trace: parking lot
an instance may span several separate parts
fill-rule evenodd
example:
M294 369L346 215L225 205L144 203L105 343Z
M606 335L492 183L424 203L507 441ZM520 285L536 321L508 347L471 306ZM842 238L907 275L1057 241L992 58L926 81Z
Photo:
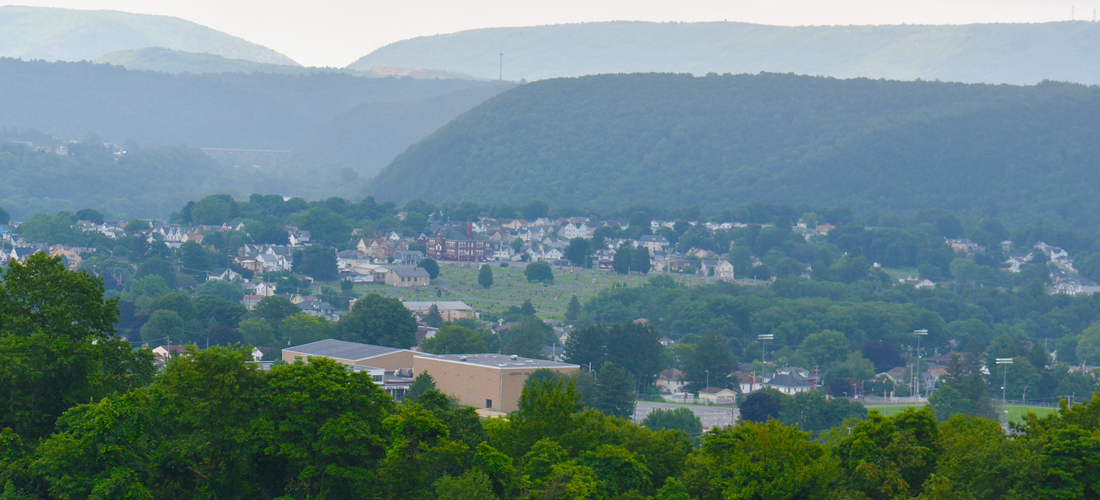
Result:
M725 426L735 422L739 414L738 409L727 406L713 406L687 405L668 403L648 402L638 401L636 406L634 423L639 423L652 411L659 408L664 409L673 409L681 407L687 408L693 411L701 420L704 430L708 430L714 427L721 426Z

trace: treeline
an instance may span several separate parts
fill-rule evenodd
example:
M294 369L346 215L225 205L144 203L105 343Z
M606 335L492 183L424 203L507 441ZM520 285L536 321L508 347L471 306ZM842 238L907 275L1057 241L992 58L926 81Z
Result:
M1089 187L1096 179L1096 121L1089 118L1100 103L1096 88L1048 82L1028 87L973 85L924 81L846 80L778 74L724 75L619 74L535 81L486 101L399 156L369 184L366 193L399 201L420 197L442 200L512 203L535 198L598 210L644 202L676 207L696 206L713 210L754 200L850 207L857 212L943 208L965 215L997 216L1014 225L1044 217L1094 233L1100 226Z

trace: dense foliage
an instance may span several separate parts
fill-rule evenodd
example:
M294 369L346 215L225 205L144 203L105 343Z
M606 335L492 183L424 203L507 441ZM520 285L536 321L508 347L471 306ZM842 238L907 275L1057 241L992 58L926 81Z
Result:
M548 80L527 84L490 99L399 156L367 186L367 192L385 199L405 200L419 196L437 200L515 203L536 199L597 210L641 204L721 210L753 200L849 207L858 212L941 208L963 215L995 216L1015 225L1045 217L1095 233L1100 225L1090 188L1096 182L1098 121L1092 118L1100 104L1100 91L1094 88L1049 82L1030 87L970 85L952 83L845 80L773 74L693 77L689 75L635 74Z
M1098 26L1085 22L1066 22L1015 24L832 26L772 26L732 22L664 23L622 21L479 29L404 40L381 47L347 67L364 71L377 64L445 69L488 78L497 78L498 48L504 48L502 76L512 80L532 80L589 75L646 72L705 74L709 72L754 74L764 71L850 78L859 77L998 83L1033 84L1046 79L1100 84L1100 73L1091 65L1092 55L1088 48L1100 38Z

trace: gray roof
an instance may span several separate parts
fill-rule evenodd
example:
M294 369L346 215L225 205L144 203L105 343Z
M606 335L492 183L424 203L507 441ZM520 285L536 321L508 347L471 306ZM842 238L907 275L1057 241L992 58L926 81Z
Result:
M547 360L518 357L512 360L511 356L499 354L474 354L452 355L439 355L435 356L418 354L417 357L427 357L494 368L508 368L512 369L525 368L579 368L579 365L555 362Z
M395 348L350 342L333 339L328 339L302 345L283 349L283 351L308 356L324 357L352 361L358 361L406 350Z
M423 268L394 267L392 270L398 277L411 277L415 278L419 277L424 278L430 278L430 274Z
M462 301L404 301L402 305L411 310L425 310L430 309L431 305L435 304L438 309L443 310L451 310L468 311L472 310L472 307Z

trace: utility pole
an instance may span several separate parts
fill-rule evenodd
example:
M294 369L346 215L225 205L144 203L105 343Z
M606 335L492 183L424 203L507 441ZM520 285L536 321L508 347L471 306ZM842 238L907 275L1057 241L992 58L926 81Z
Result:
M916 387L917 403L920 399L920 364L921 358L920 345L921 337L928 335L928 330L924 329L920 329L918 330L914 330L914 334L918 336L917 359L917 364L914 371L917 372Z
M1006 423L1007 421L1006 391L1007 385L1007 366L1003 367L1004 373L1002 392L1002 410L1004 417ZM996 365L1008 365L1013 364L1013 358L996 358Z

